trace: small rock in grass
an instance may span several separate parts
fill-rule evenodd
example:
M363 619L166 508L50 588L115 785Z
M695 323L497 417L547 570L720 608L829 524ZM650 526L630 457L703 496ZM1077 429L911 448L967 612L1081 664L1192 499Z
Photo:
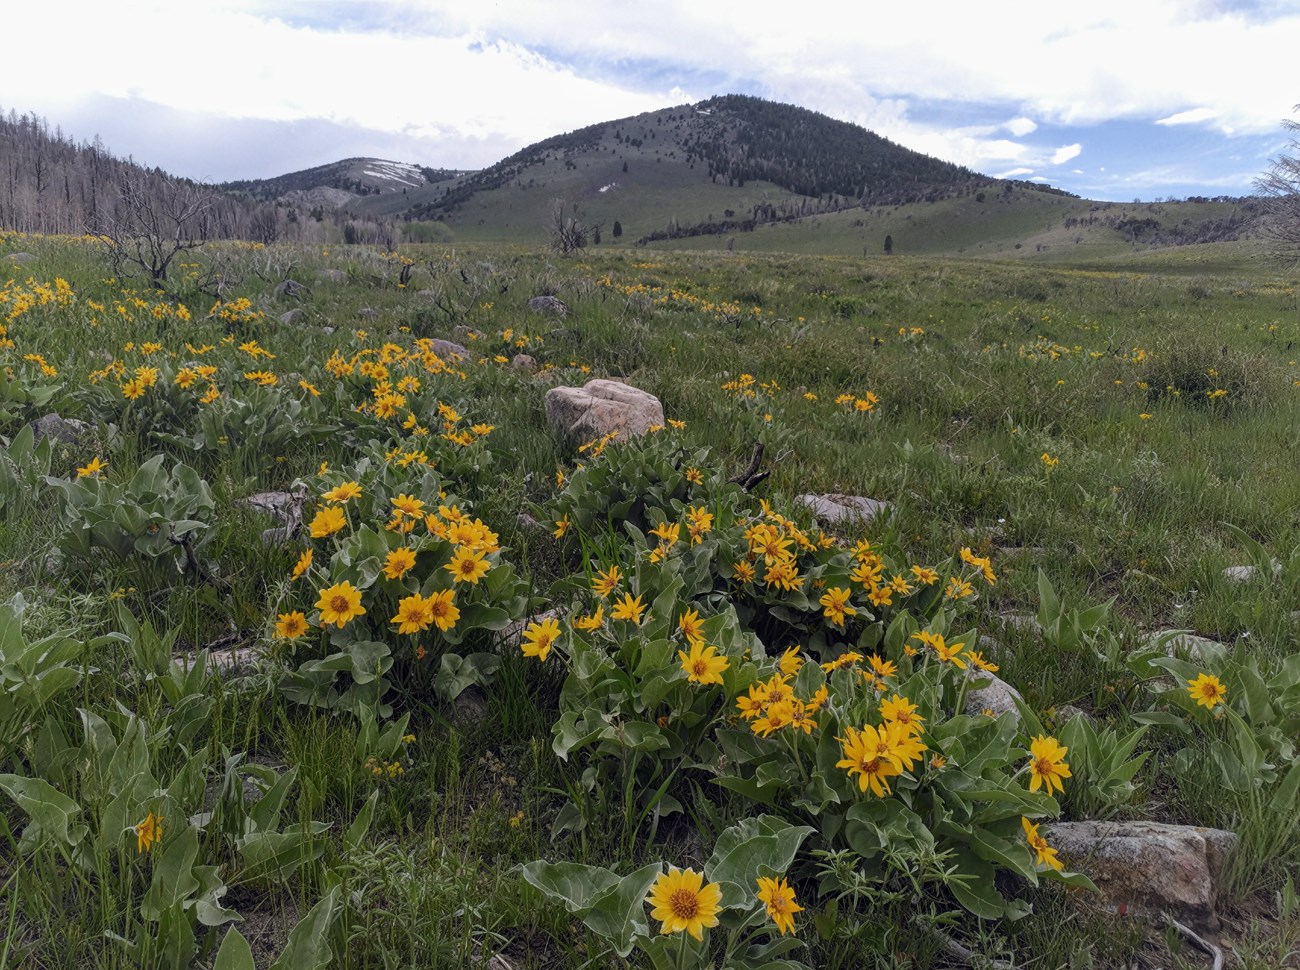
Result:
M868 523L882 513L892 510L892 504L884 501L858 496L837 493L819 494L804 494L797 497L796 501L810 509L816 518L824 524L830 526L846 525L855 522Z
M285 299L300 299L307 292L307 288L303 284L291 279L285 279L275 287L273 293L276 298Z
M347 278L346 272L338 269L320 269L317 274L318 278L326 281L338 283L346 282Z
M538 366L536 359L530 355L521 353L516 355L511 361L510 365L513 370L531 373L536 371Z
M1205 661L1222 655L1229 649L1227 645L1215 640L1184 631L1168 630L1158 630L1146 637L1145 642L1148 646L1162 645L1164 653L1168 656L1184 656L1191 661Z
M1237 565L1224 568L1221 574L1227 581L1238 584L1251 582L1259 578L1260 570L1256 565ZM1274 577L1281 574L1282 568L1279 563L1274 563L1273 568Z
M986 686L970 690L966 696L964 714L974 716L989 712L996 717L1008 712L1018 717L1015 700L1023 698L1017 689L993 674L968 667L967 674L968 679L987 679L991 682Z
M300 308L293 308L279 315L279 322L284 325L293 325L301 323L306 319L306 312Z
M1081 821L1050 824L1042 833L1069 869L1082 872L1094 882L1110 904L1121 907L1135 907L1156 914L1167 911L1194 924L1209 929L1217 928L1216 883L1226 854L1237 838L1231 831L1148 821L1124 822Z
M379 311L370 307L363 307L358 310L358 316L363 319L372 320L378 318L380 315Z
M465 361L470 359L469 351L462 345L453 341L439 338L430 341L430 349L437 355L445 360L453 362L457 360Z
M452 722L459 730L468 730L476 727L483 722L487 714L487 703L485 695L478 687L471 685L462 690L454 699L453 706Z
M545 412L548 423L557 434L573 442L586 442L615 432L621 440L645 433L652 427L665 425L665 418L662 403L654 395L618 381L597 379L581 387L554 387L545 394Z
M567 315L568 307L563 301L552 295L538 295L529 300L527 306L530 311L540 314L548 314L563 317Z
M17 265L26 265L34 263L38 261L38 257L33 254L25 252L10 253L6 258L8 262Z
M77 419L66 419L52 412L30 423L35 443L49 436L62 443L69 444L75 443L81 438L91 432L91 424Z

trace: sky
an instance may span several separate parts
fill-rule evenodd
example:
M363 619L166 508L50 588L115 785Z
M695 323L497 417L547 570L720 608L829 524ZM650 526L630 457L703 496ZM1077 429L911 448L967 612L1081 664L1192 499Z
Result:
M0 109L41 115L77 141L99 136L114 153L191 178L214 181L269 177L353 156L374 156L444 168L482 168L535 141L574 128L728 93L749 94L798 105L864 126L905 146L995 176L1038 180L1096 200L1250 194L1253 182L1292 141L1281 121L1300 118L1300 0L1043 0L1024 2L785 0L186 0L59 0L56 17L41 3L6 3L2 22L8 42L0 59Z

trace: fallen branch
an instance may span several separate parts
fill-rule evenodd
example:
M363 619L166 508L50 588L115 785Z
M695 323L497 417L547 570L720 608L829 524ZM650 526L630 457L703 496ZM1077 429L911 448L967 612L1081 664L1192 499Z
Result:
M194 551L190 534L178 537L173 530L169 535L170 542L181 547L186 555L186 571L192 570L199 579L211 585L221 592L230 593L230 586L228 582L212 574Z
M1167 924L1189 940L1198 948L1213 958L1213 970L1223 970L1224 964L1224 957L1223 952L1219 947L1200 936L1188 927L1173 919L1169 914L1165 912L1164 917Z
M729 483L739 484L746 492L750 491L770 475L770 471L760 473L759 471L766 445L759 441L755 446L748 467L739 475L729 479Z

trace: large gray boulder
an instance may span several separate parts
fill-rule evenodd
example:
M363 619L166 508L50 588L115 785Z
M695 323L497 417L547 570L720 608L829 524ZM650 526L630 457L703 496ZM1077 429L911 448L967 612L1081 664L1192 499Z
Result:
M554 387L545 394L545 412L549 425L558 435L571 441L583 442L616 433L621 440L645 433L651 428L665 425L665 418L662 403L649 393L618 381L597 379L582 387Z
M884 512L892 509L892 505L884 501L858 496L835 493L826 494L804 494L797 497L796 501L810 509L815 517L824 524L832 527L857 523L865 524Z
M1222 869L1224 858L1237 836L1224 830L1146 821L1124 822L1059 822L1043 828L1042 834L1070 869L1085 873L1098 887L1108 902L1116 907L1141 909L1156 914L1167 912L1206 929L1216 928L1216 881Z

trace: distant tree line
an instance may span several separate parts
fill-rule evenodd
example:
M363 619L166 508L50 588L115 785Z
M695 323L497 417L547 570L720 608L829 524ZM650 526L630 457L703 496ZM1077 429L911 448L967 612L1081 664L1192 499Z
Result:
M126 224L142 204L161 212L173 202L177 184L189 187L204 198L192 217L204 238L241 239L267 243L275 241L330 242L347 239L359 242L392 244L397 234L393 225L383 220L361 219L347 213L268 200L170 176L159 168L147 168L110 152L98 137L90 141L75 141L40 117L11 110L6 114L0 111L0 228L42 234L78 234Z

